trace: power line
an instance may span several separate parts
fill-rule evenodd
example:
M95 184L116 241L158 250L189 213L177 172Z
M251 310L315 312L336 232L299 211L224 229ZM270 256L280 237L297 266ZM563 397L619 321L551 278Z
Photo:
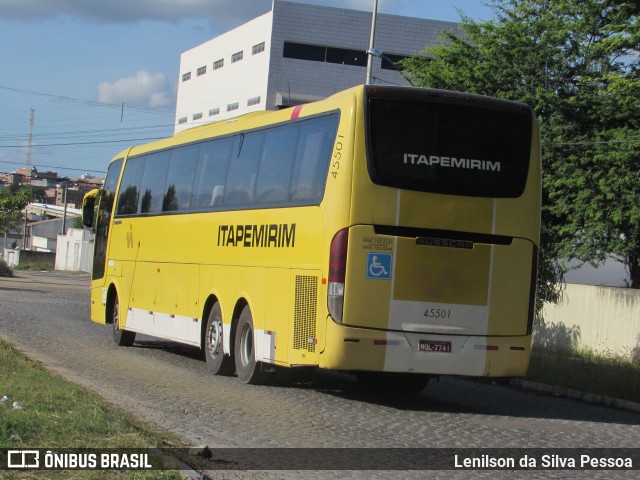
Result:
M64 146L93 145L102 144L125 143L140 142L145 141L158 140L168 138L166 137L150 137L146 138L130 139L112 140L108 140L88 142L78 142L62 143L40 144L34 144L33 147L41 147ZM0 148L24 148L26 145L0 145Z
M71 97L51 94L40 92L31 91L5 86L0 85L0 89L11 91L24 94L34 95L57 100L62 101L87 105L102 107L122 109L124 104L113 104L88 100L79 99ZM149 113L167 115L171 115L173 118L173 112L156 109L128 106L128 109Z
M81 168L62 167L60 166L50 165L39 164L35 165L32 165L32 167L37 168L53 168L61 170L67 170L87 172L104 174L106 172L103 170L93 170ZM0 160L0 164L19 165L24 165L20 162L13 162Z

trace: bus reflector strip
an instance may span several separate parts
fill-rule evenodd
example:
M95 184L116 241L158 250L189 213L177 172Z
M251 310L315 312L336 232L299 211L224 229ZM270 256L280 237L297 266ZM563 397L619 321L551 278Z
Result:
M346 343L359 343L360 341L360 339L354 338L345 338L344 341Z
M519 346L511 346L510 349L513 350L524 351L525 349L525 347Z
M387 340L375 339L373 341L374 346L375 345L387 345Z
M477 350L497 351L499 350L499 346L495 345L476 345L473 347Z

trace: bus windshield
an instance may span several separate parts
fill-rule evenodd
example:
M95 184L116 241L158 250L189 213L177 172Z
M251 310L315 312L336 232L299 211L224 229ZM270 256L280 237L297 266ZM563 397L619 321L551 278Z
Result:
M451 93L447 95L429 95L430 91L405 93L398 90L397 95L376 96L376 90L370 90L368 109L368 168L372 181L376 184L419 191L457 195L502 198L513 198L521 195L526 183L531 151L531 111L524 105L476 96Z

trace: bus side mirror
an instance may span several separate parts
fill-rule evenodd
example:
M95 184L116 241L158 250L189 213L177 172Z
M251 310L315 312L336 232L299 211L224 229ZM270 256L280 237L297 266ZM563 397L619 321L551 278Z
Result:
M82 211L82 222L84 226L90 228L94 229L95 227L94 223L95 213L96 199L98 198L99 190L96 189L91 191L86 194L83 200Z
M82 213L82 222L84 226L89 228L93 227L93 222L95 206L95 199L93 198L83 204Z

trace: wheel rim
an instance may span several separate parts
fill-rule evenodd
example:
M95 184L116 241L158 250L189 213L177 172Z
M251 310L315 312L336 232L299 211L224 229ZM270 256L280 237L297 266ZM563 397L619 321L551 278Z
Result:
M249 365L252 354L253 346L252 329L249 324L245 324L243 328L241 333L240 354L240 360L244 366Z
M220 321L214 320L209 324L208 334L209 352L212 357L216 358L219 354L222 342L222 326Z

